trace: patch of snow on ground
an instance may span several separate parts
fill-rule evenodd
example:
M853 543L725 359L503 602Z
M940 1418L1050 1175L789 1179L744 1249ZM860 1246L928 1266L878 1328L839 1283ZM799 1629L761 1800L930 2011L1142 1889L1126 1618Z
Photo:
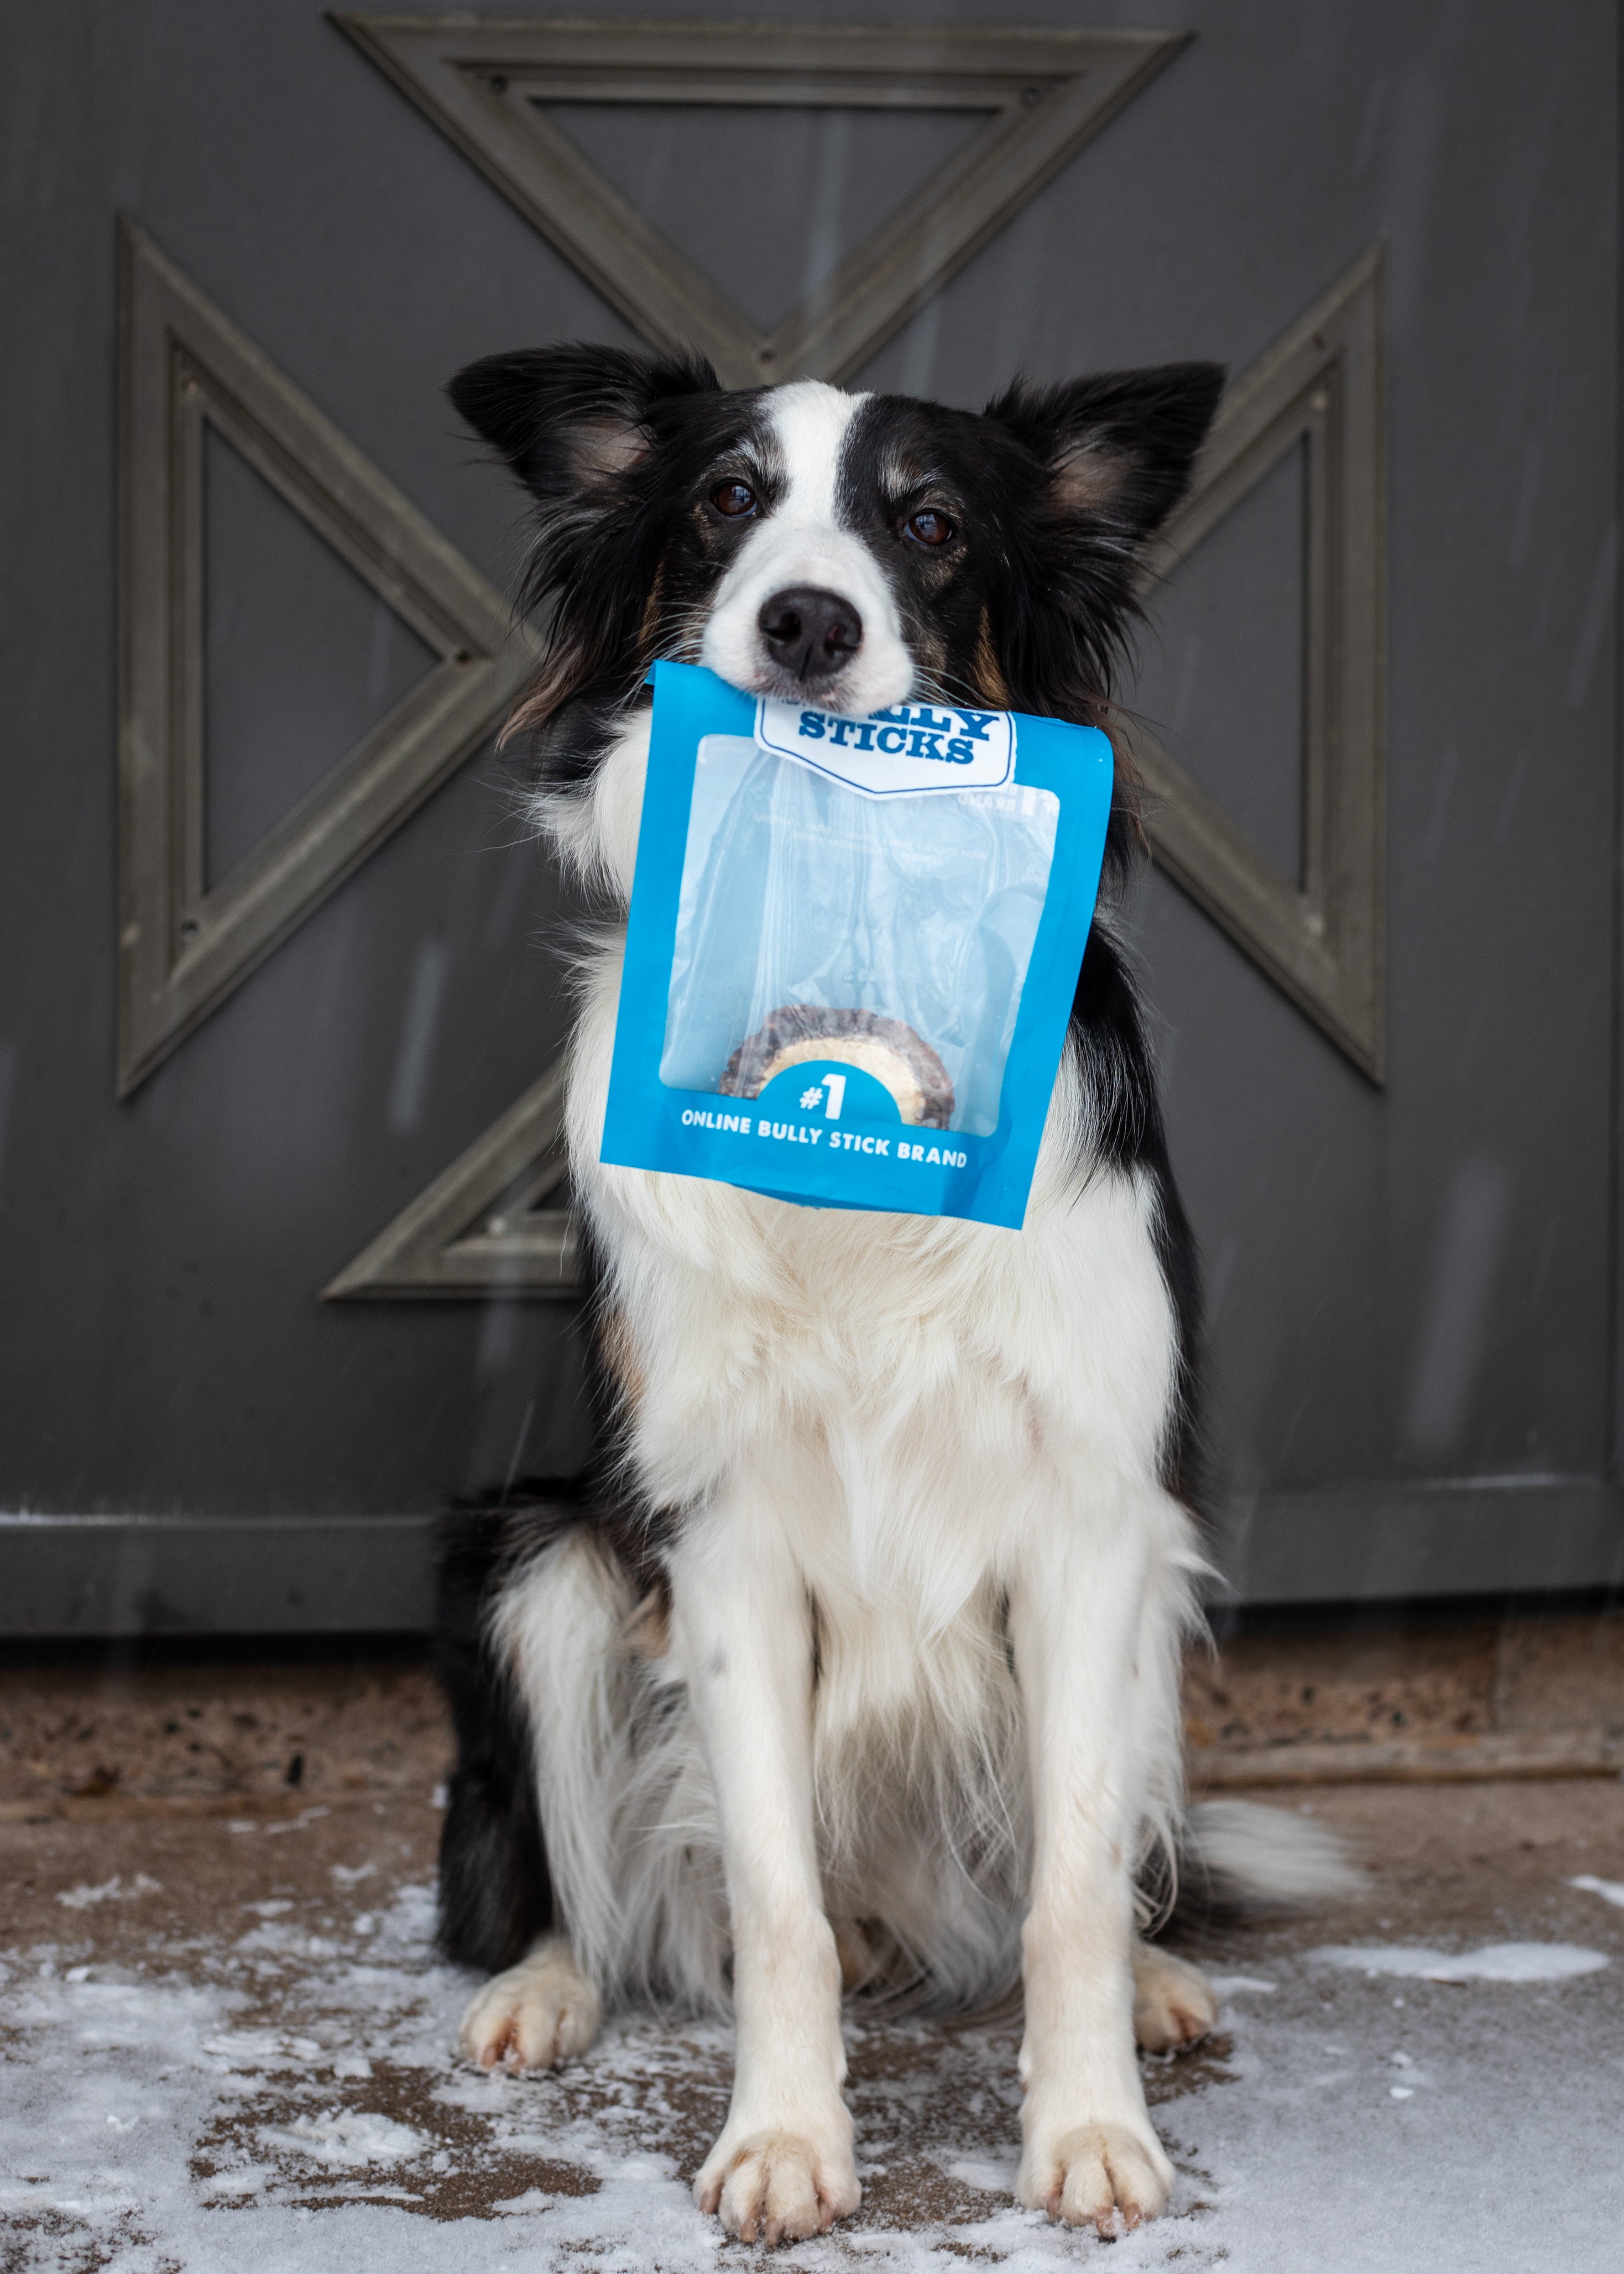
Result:
M1624 1882L1606 1880L1588 1873L1570 1879L1568 1884L1575 1889L1594 1894L1614 1906L1624 1908Z
M203 2041L202 2050L220 2061L225 2069L259 2071L293 2068L320 2059L323 2049L316 2040L301 2037L288 2037L274 2031L246 2030L211 2037Z
M1432 1949L1380 1945L1322 1947L1309 1954L1315 1961L1371 1977L1384 1976L1455 1984L1476 1980L1510 1983L1553 1982L1601 1970L1612 1962L1604 1954L1571 1944L1515 1942L1486 1946L1455 1956Z
M380 2114L342 2108L312 2117L299 2117L284 2127L260 2126L256 2135L266 2148L281 2148L326 2167L356 2168L415 2158L427 2152L432 2144L423 2134Z
M985 2192L1006 2195L1012 2194L1018 2168L1017 2158L1011 2157L996 2160L959 2158L943 2165L947 2176Z
M56 1897L58 1903L71 1909L82 1910L108 1901L126 1901L162 1892L162 1883L143 1872L137 1872L127 1884L117 1874L100 1886L83 1885L59 1893Z
M1107 2263L1094 2237L1057 2228L1010 2202L1019 2137L1012 2035L967 2029L930 2057L972 2084L952 2137L932 2137L914 2070L878 2068L864 2090L857 2148L866 2171L926 2167L984 2196L987 2206L906 2233L861 2212L835 2233L771 2255L729 2245L694 2206L671 2142L696 2076L719 2097L731 2045L726 2029L622 2016L569 2078L592 2082L590 2108L574 2084L474 2072L450 2051L470 1977L433 1957L432 1889L381 1881L365 1936L357 1922L244 1954L229 1928L185 1966L157 1946L145 1970L60 1969L74 1953L56 1946L12 1950L0 1995L0 2227L19 2274L153 2274L174 2267L245 2274L513 2274L716 2273L758 2266L808 2274L962 2274L966 2257L1018 2274ZM1270 1976L1214 1969L1228 2009L1214 2052L1147 2072L1193 2080L1154 2112L1178 2172L1171 2215L1109 2247L1109 2274L1170 2268L1181 2274L1582 2274L1612 2263L1624 2217L1624 2165L1617 2154L1620 1970L1573 1945L1502 1944L1460 1954L1377 1946L1297 1956L1270 1942ZM422 2210L432 2173L477 2174L512 2171L482 2216ZM399 2096L386 2113L357 2088L372 2071ZM1385 1985L1394 1974L1416 1982L1401 2020ZM1503 1998L1486 1984L1544 1983L1543 1996ZM1517 2173L1538 2172L1538 2214L1530 2219Z
M306 1807L292 1818L263 1823L259 1827L266 1837L275 1836L303 1830L312 1823L331 1814L329 1808L322 1803Z

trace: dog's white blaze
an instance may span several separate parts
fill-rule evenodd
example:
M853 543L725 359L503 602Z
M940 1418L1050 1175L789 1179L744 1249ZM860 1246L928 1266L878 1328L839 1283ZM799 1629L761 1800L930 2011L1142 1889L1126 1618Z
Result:
M793 585L810 585L831 591L850 602L861 616L864 633L859 652L837 681L827 684L818 697L821 705L860 716L906 698L914 689L914 665L902 634L891 588L868 547L838 520L838 467L853 418L864 398L813 380L773 389L766 403L786 478L785 493L776 508L750 531L716 594L701 645L700 660L733 684L752 692L780 691L770 677L758 620L761 606L774 594Z

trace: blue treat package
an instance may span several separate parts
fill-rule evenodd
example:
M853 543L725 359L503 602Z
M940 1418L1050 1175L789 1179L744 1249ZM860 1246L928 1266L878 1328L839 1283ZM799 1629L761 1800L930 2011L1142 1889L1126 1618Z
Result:
M1099 884L1114 779L1111 745L1101 731L1040 718L911 701L860 721L741 692L702 667L657 663L652 729L601 1157L605 1163L709 1178L805 1205L948 1216L1019 1229L1022 1222Z

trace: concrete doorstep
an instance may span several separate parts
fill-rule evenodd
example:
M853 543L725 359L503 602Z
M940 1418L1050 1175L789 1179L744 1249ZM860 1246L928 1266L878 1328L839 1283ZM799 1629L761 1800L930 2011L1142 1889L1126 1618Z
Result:
M1216 1652L1192 1650L1185 1667L1185 1728L1192 1789L1213 1791L1316 1783L1617 1774L1624 1766L1624 1615L1586 1614L1234 1635ZM156 1663L113 1654L96 1664L27 1655L0 1662L0 1821L44 1812L97 1821L146 1815L284 1810L432 1788L449 1773L450 1729L430 1670L420 1658L339 1656L305 1662L277 1660L257 1638L228 1661Z

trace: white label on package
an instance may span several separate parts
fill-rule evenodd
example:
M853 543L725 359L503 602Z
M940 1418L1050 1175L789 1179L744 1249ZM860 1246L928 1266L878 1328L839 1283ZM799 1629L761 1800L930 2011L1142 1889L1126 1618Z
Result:
M951 708L940 703L902 703L856 720L784 700L763 697L757 706L756 738L766 749L795 760L868 796L884 796L997 788L1012 779L1016 723L1008 712Z

